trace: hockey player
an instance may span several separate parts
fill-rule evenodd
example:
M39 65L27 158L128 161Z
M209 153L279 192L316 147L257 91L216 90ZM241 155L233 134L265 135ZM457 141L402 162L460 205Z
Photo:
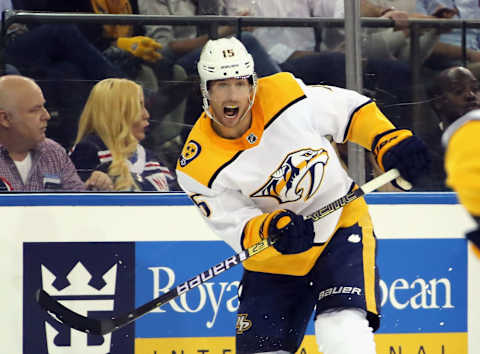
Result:
M426 169L429 159L426 145L409 131L396 129L380 111L372 100L353 91L327 86L307 86L288 73L280 73L257 80L252 57L235 37L209 41L204 47L198 64L204 111L190 133L177 164L178 182L199 208L209 226L237 252L271 236L277 239L273 246L244 262L245 269L239 290L239 305L236 328L236 353L295 353L301 343L309 320L314 312L315 331L319 349L325 354L375 354L374 332L379 326L378 277L376 262L376 242L370 217L364 199L359 199L315 223L303 217L345 194L356 186L343 168L327 136L338 142L352 141L372 150L382 169L398 168L403 177L413 183Z
M466 236L473 244L474 250L480 258L480 159L479 155L480 149L480 141L478 138L480 135L480 108L468 113L460 118L448 127L442 137L442 143L446 147L445 162L445 167L447 174L447 183L452 189L456 191L460 201L473 217L477 224L477 228L467 233Z
M447 185L456 192L460 201L473 217L478 225L477 229L466 234L467 238L473 243L475 252L480 256L480 142L478 138L480 134L480 84L474 75L469 69L460 66L446 69L437 76L430 94L433 98L432 103L434 109L437 113L445 130L442 137L442 144L446 148L445 157L445 168L447 175Z

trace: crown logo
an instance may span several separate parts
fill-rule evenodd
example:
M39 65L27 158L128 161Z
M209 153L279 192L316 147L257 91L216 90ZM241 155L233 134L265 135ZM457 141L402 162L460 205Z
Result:
M106 285L99 290L89 285L92 275L79 260L67 276L70 285L59 291L53 284L57 277L45 266L41 264L42 282L42 288L52 296L68 296L83 295L81 296L90 295L94 296L97 295L109 295L113 296L115 292L116 280L117 264L113 265L103 276L103 280L105 281Z
M117 264L113 265L102 277L105 283L99 290L90 285L93 276L79 260L66 277L69 285L61 290L59 290L53 285L57 277L45 266L41 264L42 285L43 289L53 296L61 297L60 303L70 309L85 316L92 311L113 311L117 269ZM111 340L111 334L104 335L102 342L95 345L88 345L87 338L87 334L70 328L70 342L68 347L65 343L58 344L56 343L66 336L60 332L47 322L45 322L45 331L48 353L53 354L83 353L88 354L105 354L110 352Z

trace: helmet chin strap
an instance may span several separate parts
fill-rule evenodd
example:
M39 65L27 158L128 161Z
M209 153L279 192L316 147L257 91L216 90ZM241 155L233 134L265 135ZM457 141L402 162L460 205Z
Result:
M210 106L208 96L208 91L207 93L203 95L203 108L208 117L218 124L224 127L225 127L225 125L215 118L213 113L211 112L210 111ZM249 105L242 116L240 117L239 121L241 121L245 118L252 107L254 102L257 88L257 84L253 85L253 94L250 95L249 100Z

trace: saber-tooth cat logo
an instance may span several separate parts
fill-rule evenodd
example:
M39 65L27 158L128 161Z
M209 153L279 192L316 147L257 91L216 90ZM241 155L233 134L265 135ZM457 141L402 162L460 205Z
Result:
M24 339L24 353L55 354L77 353L102 354L133 354L134 334L132 326L104 336L93 336L70 328L43 311L34 303L32 294L40 287L65 306L84 316L106 316L127 311L134 307L133 287L131 283L134 272L134 261L133 244L129 243L25 243L24 248Z
M290 153L283 161L279 167L271 174L269 180L257 191L250 196L253 197L272 197L276 199L281 203L296 201L302 198L306 201L315 194L319 188L323 179L324 170L329 158L327 151L323 149L316 150L312 149L302 149L302 150Z

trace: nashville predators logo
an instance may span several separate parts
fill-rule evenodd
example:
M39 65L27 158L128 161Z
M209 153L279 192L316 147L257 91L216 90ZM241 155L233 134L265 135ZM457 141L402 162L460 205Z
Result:
M238 314L237 316L236 329L236 333L238 334L242 334L246 331L252 327L252 322L247 318L248 316L248 314Z
M180 167L184 167L199 155L201 151L201 146L196 141L192 140L190 140L184 147L181 155L179 161Z
M316 150L312 149L304 149L289 154L282 163L280 167L271 175L267 183L260 189L251 195L251 197L272 197L276 199L281 203L296 201L302 198L307 200L315 194L320 186L323 179L324 170L329 158L327 151L323 149Z

